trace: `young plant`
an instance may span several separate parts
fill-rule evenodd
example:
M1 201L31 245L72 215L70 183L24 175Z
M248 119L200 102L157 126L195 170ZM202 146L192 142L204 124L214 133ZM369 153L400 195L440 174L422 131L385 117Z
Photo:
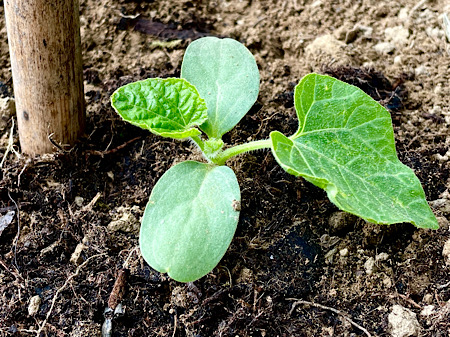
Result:
M386 224L409 222L420 228L438 228L437 220L428 205L421 185L413 171L398 160L395 148L393 129L389 112L358 88L328 76L313 74L306 75L295 88L294 99L299 125L297 132L288 137L277 131L271 132L270 139L249 142L224 149L222 136L238 123L255 102L259 91L259 72L254 58L247 48L235 40L206 37L191 43L187 49L182 63L181 78L152 78L122 86L112 96L112 106L124 120L164 137L179 139L189 138L197 144L207 162L186 161L173 166L161 177L152 190L143 218L140 234L140 246L143 257L153 268L180 282L194 281L209 273L219 262L228 248L238 223L240 207L240 189L234 172L224 164L228 159L239 154L258 149L270 148L280 166L289 173L303 178L326 191L329 198L337 207L373 223Z

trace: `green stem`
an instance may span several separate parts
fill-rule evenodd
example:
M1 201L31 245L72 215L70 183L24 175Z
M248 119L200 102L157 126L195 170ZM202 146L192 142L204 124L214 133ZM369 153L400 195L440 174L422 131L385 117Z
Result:
M215 164L220 165L224 165L227 160L239 154L260 149L269 148L271 147L271 140L269 139L267 140L262 140L246 143L232 147L224 151L212 160Z
M204 143L202 139L200 138L202 137L196 136L192 136L191 138L196 144L200 149L203 153L204 151Z

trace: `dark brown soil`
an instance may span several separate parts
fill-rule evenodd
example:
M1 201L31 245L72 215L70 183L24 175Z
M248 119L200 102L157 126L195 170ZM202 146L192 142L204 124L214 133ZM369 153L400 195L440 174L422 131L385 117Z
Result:
M13 209L14 219L0 235L0 336L100 336L108 303L121 304L125 312L112 316L112 336L365 336L364 328L373 336L398 336L389 325L388 316L396 303L414 312L421 328L419 336L450 336L450 258L443 253L444 244L450 239L449 222L450 203L449 124L450 46L444 38L440 15L450 9L444 0L423 2L418 8L413 0L368 2L338 1L180 1L82 0L81 17L88 127L85 136L71 151L33 158L9 152L0 174L0 217ZM391 111L400 160L415 170L441 226L438 231L420 230L407 223L381 227L341 213L320 189L283 171L268 151L244 154L226 163L237 173L242 193L242 209L236 236L219 266L202 279L190 284L180 284L149 268L137 251L139 221L155 181L175 163L188 159L202 160L190 142L161 138L127 124L114 113L108 100L112 92L123 84L149 77L179 76L183 52L191 40L207 35L236 38L254 53L261 72L261 91L257 103L237 127L225 136L226 144L238 144L253 139L265 139L273 129L292 135L298 125L293 107L293 87L310 71L329 74L361 87ZM0 97L13 96L6 37L0 42ZM1 116L0 153L5 154L14 115ZM40 303L34 316L29 314L30 299L38 294ZM115 281L126 268L128 277L113 291ZM129 219L119 228L109 225L124 216ZM389 42L393 50L382 52L376 45ZM80 242L84 244L76 261L70 260ZM15 149L20 150L16 129L12 129ZM367 260L376 260L374 268L367 268ZM311 301L323 307L304 304L297 300ZM4 19L0 20L0 30L6 35ZM390 29L404 29L392 35Z

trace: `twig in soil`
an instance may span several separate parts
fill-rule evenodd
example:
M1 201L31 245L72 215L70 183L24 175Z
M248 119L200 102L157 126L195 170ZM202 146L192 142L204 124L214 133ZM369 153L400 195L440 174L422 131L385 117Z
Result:
M14 119L12 119L12 125L10 131L10 135L8 140L8 144L4 154L1 162L0 163L0 168L3 168L3 165L6 160L7 156L10 151L15 154L16 154L17 157L20 158L20 154L14 149L14 141L13 137L14 129Z
M296 305L300 304L309 305L318 308L331 311L341 316L351 324L362 331L369 337L371 337L371 334L363 327L352 320L347 314L336 309L331 307L325 306L320 304L294 298L287 298L287 300L291 300L295 301L292 306L291 310L289 311L289 315L291 315L296 306Z
M4 207L0 208L0 213L9 211L18 209L15 207L17 206L6 206L8 207Z
M52 144L54 146L59 150L65 153L69 153L70 151L71 150L66 150L60 145L53 140L52 137L55 134L53 133L49 134L48 137L49 140Z
M398 296L409 303L413 306L418 309L421 309L422 307L414 301L408 297L402 294L399 294L398 292L397 296ZM396 295L392 296L395 297L395 296Z
M59 295L67 286L72 279L78 275L80 271L84 266L88 264L89 261L100 256L106 255L106 253L102 253L100 254L94 255L85 260L82 264L79 265L73 274L68 277L63 285L58 289L53 297L52 302L50 308L47 313L46 317L40 326L37 332L36 337L40 337L40 334L45 326L52 313L54 306Z
M175 336L177 328L177 316L175 313L174 318L174 328L172 336L173 337Z
M86 151L87 154L103 156L105 155L114 153L122 149L131 143L137 141L135 140L139 140L141 137L139 136L127 141L121 145L117 146L117 147L110 150L102 151L94 150L90 150Z
M18 175L17 181L18 183L18 187L20 187L21 180L21 176L30 162L31 160L32 159L28 158L19 174Z
M20 274L20 270L17 263L17 243L20 236L20 229L21 231L20 224L20 211L18 205L14 199L13 199L8 190L8 196L15 206L17 211L17 233L15 237L13 242L14 260L14 264L19 274Z
M436 286L438 287L436 288L438 289L443 289L450 286L450 281L445 284Z
M428 1L426 0L420 0L410 11L408 15L409 17L410 18L411 18L415 11L416 11Z
M108 301L108 307L113 310L114 310L121 301L125 292L125 288L127 280L128 274L128 270L124 268L120 270L117 277L110 295Z
M102 195L101 192L98 192L94 198L85 206L83 207L82 212L85 212L92 209L92 208L101 196Z
M133 248L129 253L123 265L124 270L125 269L128 269L129 263L129 261L133 254L138 251L139 247L137 246Z
M23 277L18 273L10 270L4 261L0 259L0 265L2 265L4 269L14 276L17 279L24 281ZM24 288L26 287L21 284L21 287Z
M263 16L263 17L259 19L253 24L253 28L254 28L260 23L266 19L267 19L267 16Z

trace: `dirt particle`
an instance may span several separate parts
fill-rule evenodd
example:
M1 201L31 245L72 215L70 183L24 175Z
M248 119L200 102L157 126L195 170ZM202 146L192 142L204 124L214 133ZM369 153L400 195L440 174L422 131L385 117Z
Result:
M426 66L422 65L419 66L414 69L415 76L416 75L418 77L423 75L427 75L428 73Z
M450 239L445 242L442 252L442 254L446 260L446 264L450 265Z
M38 295L34 295L36 296L31 297L29 302L28 309L28 314L31 316L33 316L37 314L39 310L41 302L41 297Z
M337 248L333 248L326 253L324 257L327 264L332 264L334 260L334 255L336 254L337 250Z
M364 267L367 275L372 275L376 268L375 261L376 260L372 257L369 257L364 264Z
M81 208L83 206L84 198L80 196L76 196L74 200L76 206L80 207Z
M254 280L253 273L250 269L246 268L243 268L240 273L238 278L236 281L239 285L239 283L252 284Z
M339 212L334 212L329 219L328 223L329 223L331 231L335 233L350 229L349 228L349 227L355 224L357 217L351 214L346 212L338 211Z
M340 250L339 253L341 257L345 257L348 256L349 251L348 250L347 248L344 248Z
M395 46L393 43L389 42L380 42L373 47L376 52L384 54L389 54L393 52L395 50Z
M402 337L417 336L420 332L421 328L417 320L416 316L417 315L410 310L399 305L394 305L391 310L391 312L388 316L388 321L390 332L392 337Z
M40 255L42 258L46 258L52 255L54 255L55 249L56 248L58 247L59 243L57 240L56 242L54 242L50 245L41 250Z
M101 331L101 325L97 323L89 322L76 322L74 327L71 333L70 332L70 337L90 336L95 337L100 337L102 336Z
M241 211L241 202L237 200L233 200L232 203L232 207L234 210L235 211Z
M15 115L16 110L15 107L15 100L12 98L8 97L2 98L0 96L0 114L2 118L9 118L14 115Z
M392 280L388 277L385 277L382 282L383 282L383 285L387 288L391 288L393 283L392 284Z
M389 257L389 255L388 254L383 252L384 253L380 253L376 255L375 260L376 262L381 261L386 261Z
M108 228L110 231L117 232L119 231L129 233L138 233L140 225L139 221L130 210L127 210L123 207L119 207L117 211L118 214L122 213L122 215L119 219L111 221L108 225Z
M427 294L425 294L422 300L423 302L427 304L431 304L433 301L433 295L429 293Z
M323 35L317 38L305 48L306 53L313 55L323 53L328 54L337 58L341 58L343 53L343 48L345 47L345 43L336 39L333 35L329 34L330 35Z
M74 251L71 256L70 261L72 264L77 265L81 264L83 261L83 259L81 255L83 251L88 247L82 243L79 243L76 247Z
M424 307L420 313L421 317L422 316L428 317L435 313L435 306L433 305L428 305Z
M385 33L386 40L387 40L394 44L395 46L400 47L407 45L408 41L409 34L409 30L402 26L397 26L395 27L390 27L386 28L384 33Z

